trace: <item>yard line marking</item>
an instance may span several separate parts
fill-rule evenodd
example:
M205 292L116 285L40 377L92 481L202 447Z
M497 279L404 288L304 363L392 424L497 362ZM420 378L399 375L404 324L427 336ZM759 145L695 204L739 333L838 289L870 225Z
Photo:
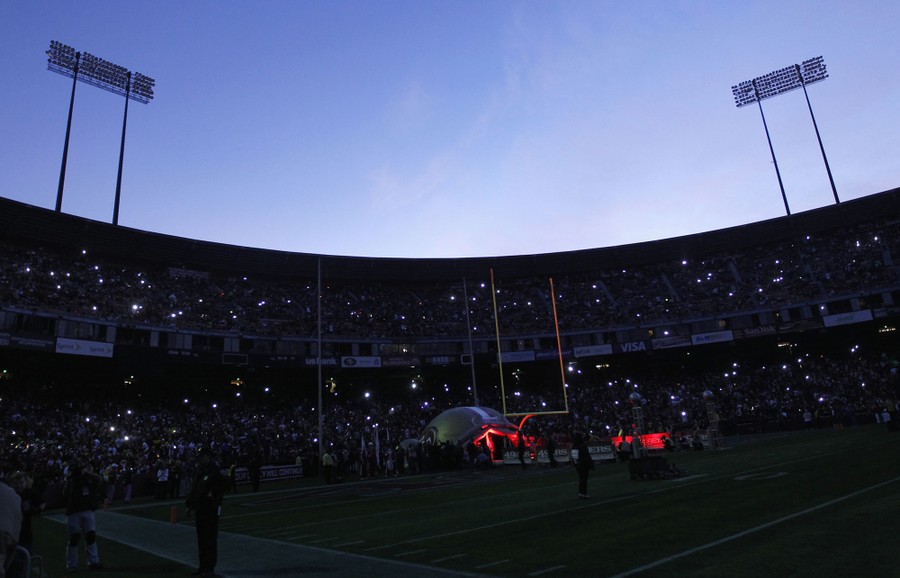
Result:
M404 557L428 551L425 549L418 549L420 550L416 550L395 554L394 557Z
M461 534L467 534L476 531L481 531L488 530L503 526L535 520L589 507L596 507L606 504L634 499L640 496L636 494L634 495L627 495L593 502L591 505L584 505L571 508L564 510L558 510L507 520L466 529L441 533L408 540L395 545L406 544L410 544L427 540L438 539Z
M893 479L868 487L806 509L771 521L718 540L679 553L610 577L611 578L621 578L642 572L662 565L674 560L706 550L773 526L805 515L858 496L869 491L900 481L900 476Z
M365 542L365 540L358 540L356 541L346 542L332 545L335 547L345 547L347 546L360 544Z
M377 491L369 492L365 493L365 497L370 498L383 498L381 497L396 495L402 491L402 490L398 488L388 489L389 490Z
M330 538L324 538L317 540L309 541L308 544L315 544L334 541L337 538L333 537L328 537Z
M565 569L567 567L564 565L555 566L541 570L535 571L528 574L528 576L537 576L559 570Z
M294 527L288 527L274 532L268 533L268 536L274 537L275 536L289 535L292 533L296 532L298 528ZM229 527L228 531L237 531L237 530L230 528Z
M614 497L608 499L595 501L590 504L584 504L564 510L557 510L513 519L509 519L472 528L419 537L394 544L365 550L371 551L436 539L462 534L493 529L499 527L555 516L568 511L597 507L607 504L639 498L648 494L675 490L688 486L721 479L731 478L734 474L728 474L712 478L705 474L690 477L694 478L679 486L666 486L662 488ZM746 474L776 467L783 464L767 464L762 466L741 472ZM813 457L807 457L797 461L805 461Z
M673 482L682 482L690 480L701 477L708 476L708 474L694 474L696 475L685 476L687 477L675 478L669 481Z
M301 540L315 536L315 534L299 534L297 535L289 535L283 536L278 539L282 540L291 541Z
M431 561L431 563L438 563L454 559L465 557L468 555L466 554L459 554L455 555L452 555L437 559Z
M510 559L503 559L505 560L501 560L493 562L480 565L475 567L477 569L482 569L499 565L507 563L511 561Z
M638 491L634 493L597 501L561 510L556 510L483 525L462 530L446 532L407 540L394 545L409 544L479 531L489 530L512 524L518 524L543 518L556 516L571 511L598 507L606 504L635 499L639 499L651 492L672 491L679 490L687 486L733 478L734 472L714 477L710 477L706 474L690 476L695 479L685 478L685 482L678 486L671 485L658 489L647 491ZM753 473L800 462L812 460L822 456L812 455L797 459L774 464L767 464L737 473L737 475ZM832 455L841 453L847 450L841 450L834 452L826 452L821 455Z
M444 489L465 486L470 487L490 484L497 479L491 477L478 480L470 478L458 478L458 481L440 486L434 486L406 489L396 494L407 493L420 493L438 491ZM234 519L244 517L259 517L264 514L259 511L258 506L268 506L272 501L260 501L258 504L254 502L242 504L254 510L246 512L230 514L228 519ZM284 506L277 509L281 513L298 510L317 509L330 506L332 502L320 501L314 504L302 504L294 506ZM393 511L353 516L331 520L332 523L342 523L359 519L391 513L402 513L409 512L410 508L399 508ZM299 490L294 489L282 490L276 490L259 494L260 496L267 495L279 496L284 495L297 497L309 493L308 488ZM374 482L349 482L343 486L344 488L361 487L371 483L379 484L379 480ZM334 496L339 497L344 494L338 489L328 492L321 492L316 496L325 497ZM359 500L360 502L380 499L369 494ZM423 506L415 509L428 509L430 506ZM446 476L438 476L434 479L448 478ZM303 525L313 525L319 522L311 522ZM427 478L431 474L424 474L423 477ZM335 503L342 503L338 499ZM405 482L410 478L404 478Z

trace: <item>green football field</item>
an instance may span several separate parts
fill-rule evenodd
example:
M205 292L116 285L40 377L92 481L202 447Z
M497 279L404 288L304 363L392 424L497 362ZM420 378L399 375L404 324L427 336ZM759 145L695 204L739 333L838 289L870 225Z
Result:
M576 475L571 466L502 466L487 472L464 471L324 485L320 480L285 481L250 494L245 487L226 498L221 526L218 574L231 578L269 576L648 576L900 576L896 539L900 529L900 433L887 431L883 424L857 427L726 438L722 449L663 455L683 472L679 478L631 480L627 464L599 463L589 482L590 500L578 500ZM197 560L193 529L179 502L150 502L98 513L99 546L105 568L97 573L111 577L161 577L188 575ZM64 576L65 527L58 512L49 512L36 521L36 548L44 557L44 569L50 577ZM178 521L171 523L174 504Z

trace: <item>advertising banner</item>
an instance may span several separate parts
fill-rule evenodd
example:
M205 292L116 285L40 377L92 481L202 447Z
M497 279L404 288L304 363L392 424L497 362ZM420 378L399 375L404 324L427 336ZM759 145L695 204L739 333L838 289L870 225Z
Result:
M652 350L652 345L650 341L642 340L637 341L614 343L613 348L614 353L626 353L643 352Z
M503 352L501 355L501 359L504 363L527 362L535 361L535 351L517 351L515 352Z
M19 349L24 349L46 351L54 351L54 343L52 339L31 338L8 333L4 332L0 332L0 347L11 347Z
M301 465L285 465L281 466L262 466L260 469L260 481L271 481L275 480L299 478L303 476L303 470ZM250 482L249 473L247 467L240 467L235 469L235 478L237 483L242 484ZM227 469L221 472L227 476Z
M554 360L559 359L560 355L560 351L556 349L551 350L538 350L536 353L536 358L538 361L549 360ZM568 349L562 349L562 355L563 359L567 359L573 356L572 350Z
M336 358L330 357L321 357L321 364L323 367L328 366L337 366L338 362ZM319 358L313 356L305 358L304 362L306 366L317 366L319 363Z
M823 326L821 320L817 319L806 319L808 320L791 321L783 323L779 326L779 331L783 333L792 332L801 332L809 330L821 328Z
M865 322L873 320L873 318L871 310L861 310L863 311L858 311L840 314L830 315L823 317L823 322L826 327L831 327Z
M348 368L377 368L382 367L381 361L381 357L375 356L346 356L341 358L341 367Z
M652 340L652 346L654 350L658 350L672 348L690 346L692 343L691 338L686 336L672 336L670 337L665 337Z
M662 438L671 438L668 432L654 432L656 433L643 434L638 436L642 446L647 449L652 450L666 449ZM610 439L617 448L623 438L620 436L610 437ZM624 436L630 442L633 436Z
M113 356L114 345L109 343L63 338L57 338L56 351L57 353L73 355L112 358Z
M778 331L776 326L773 323L756 327L734 330L734 339L738 339L767 336L776 335Z
M615 461L615 454L611 441L601 441L599 442L592 442L588 445L591 456L595 462L610 461ZM535 450L533 447L526 450L525 459L525 464L536 463L540 463L544 464L549 463L549 456L545 448L540 447ZM504 450L503 455L503 462L507 465L512 465L519 464L518 449L511 447ZM558 447L554 453L554 458L557 463L565 463L569 461L570 449L566 447Z
M586 346L574 348L574 354L576 358L596 356L607 355L611 355L613 351L613 348L611 344L604 344L602 345Z
M691 339L694 345L698 345L723 342L733 341L734 337L733 333L730 329L725 331L713 332L693 335Z
M422 361L419 357L409 356L385 356L381 358L381 367L417 367L422 365Z

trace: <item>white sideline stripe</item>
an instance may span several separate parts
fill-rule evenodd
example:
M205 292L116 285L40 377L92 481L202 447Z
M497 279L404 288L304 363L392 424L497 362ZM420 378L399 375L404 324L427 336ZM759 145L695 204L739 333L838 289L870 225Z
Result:
M393 556L397 558L409 556L428 551L425 549L417 549L419 550L415 550L399 553Z
M341 552L314 546L293 544L275 540L219 531L219 562L216 573L224 578L257 578L261 575L260 560L274 559L277 554L280 565L295 567L308 578L342 578L359 575L360 568L365 568L365 574L374 578L469 577L478 577L474 572L463 570L452 570L401 560L379 558L348 552ZM98 536L189 567L196 565L195 527L110 512L98 512ZM60 513L43 516L48 520L65 525L66 517ZM256 551L256 557L246 555Z
M860 490L806 509L771 521L698 547L692 548L656 561L610 577L611 578L621 578L646 571L674 560L706 550L773 526L805 515L855 497L872 490L900 481L900 477L895 478Z

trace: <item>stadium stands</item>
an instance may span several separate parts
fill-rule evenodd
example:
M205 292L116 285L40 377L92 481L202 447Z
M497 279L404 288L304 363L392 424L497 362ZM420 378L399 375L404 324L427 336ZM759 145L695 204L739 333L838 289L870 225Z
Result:
M216 446L222 460L246 463L253 455L268 464L304 462L314 470L319 432L314 369L320 362L352 385L328 392L324 436L347 474L363 460L358 449L375 440L387 451L413 436L443 409L473 402L466 353L479 365L479 404L517 413L567 406L571 412L528 422L536 436L582 428L600 436L630 425L629 393L640 390L647 421L656 431L695 431L705 427L708 408L702 392L713 391L724 434L803 426L803 411L815 412L819 425L878 419L897 408L897 359L892 355L900 285L895 257L900 249L900 189L793 216L719 231L629 246L541 255L455 259L378 259L286 253L202 242L121 228L0 199L0 361L13 370L0 381L4 463L34 472L45 484L59 479L72 455L87 454L101 472L125 466L147 481L161 462L183 471L198 446ZM502 354L524 354L524 366L544 381L559 380L560 358L566 363L566 400L559 386L527 389L504 397L495 380L498 342ZM273 371L313 387L284 387L269 397L222 377L233 369L251 381ZM96 361L56 352L96 344ZM415 390L396 384L419 374L428 385ZM380 390L371 400L355 395L367 388ZM561 350L557 350L554 305L557 313ZM441 467L428 462L405 468Z

